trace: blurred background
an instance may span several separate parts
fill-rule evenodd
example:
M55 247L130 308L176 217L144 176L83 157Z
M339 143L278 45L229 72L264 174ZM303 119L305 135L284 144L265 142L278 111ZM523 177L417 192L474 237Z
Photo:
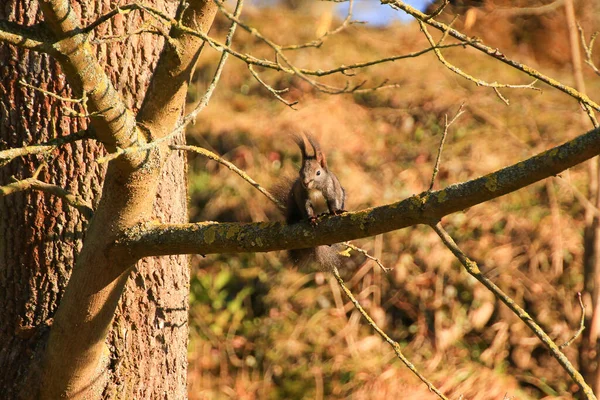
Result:
M188 135L190 143L209 148L236 164L265 187L273 187L285 177L296 176L301 156L288 133L306 130L315 134L348 195L347 209L356 210L397 201L428 189L446 114L450 119L464 101L466 111L449 130L435 189L472 179L529 157L591 129L591 124L575 100L539 82L542 92L520 89L501 89L509 107L492 92L452 73L431 54L357 70L355 77L330 76L322 82L343 87L347 79L371 88L387 81L399 88L340 95L321 94L300 78L258 68L261 78L277 89L290 88L283 98L299 102L294 111L277 100L249 74L246 64L231 57L212 100ZM430 399L437 398L398 360L390 347L368 327L328 273L294 268L282 252L259 254L226 254L192 258L189 399ZM430 227L418 226L355 242L394 270L385 275L376 264L355 253L342 273L352 291L378 324L403 347L405 355L443 392L453 399L500 399L577 398L577 387L524 324L463 270ZM443 224L463 250L480 264L486 275L523 306L560 345L578 330L581 312L576 293L585 289L584 231L590 224L588 199L596 181L588 162L556 177L445 218ZM458 14L454 27L564 83L576 85L564 1L453 0L438 19L449 23ZM417 24L399 12L370 0L355 3L354 19L362 21L327 39L322 46L287 53L297 67L322 69L417 51L429 47ZM255 221L283 219L275 207L254 188L227 169L211 161L189 155L190 220ZM339 26L349 5L305 0L284 0L255 3L244 10L243 19L277 43L284 45L308 42ZM528 84L533 79L475 51L458 47L444 51L446 58L469 74L489 82ZM190 101L198 100L210 82L220 54L206 47L190 90ZM600 27L597 1L575 1L575 14L587 37ZM239 28L233 48L270 59L273 51ZM598 93L600 78L583 65L587 93ZM563 351L577 367L582 350L581 337ZM230 23L219 15L210 34L222 40ZM423 10L437 7L425 1L408 2ZM584 293L589 319L592 311L590 294Z

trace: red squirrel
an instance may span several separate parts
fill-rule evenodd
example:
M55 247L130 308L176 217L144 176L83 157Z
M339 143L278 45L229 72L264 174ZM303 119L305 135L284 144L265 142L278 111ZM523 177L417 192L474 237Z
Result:
M287 224L291 224L306 220L310 222L313 226L317 226L317 218L320 212L338 215L345 212L344 208L345 202L345 191L334 173L329 170L325 157L315 139L307 134L295 136L295 140L302 153L302 164L298 177L293 183L291 188L286 196L286 210L285 215ZM331 246L319 246L314 248L291 250L289 255L295 263L301 266L312 263L317 263L323 270L330 270L340 265L341 261L339 253L341 246L336 244Z

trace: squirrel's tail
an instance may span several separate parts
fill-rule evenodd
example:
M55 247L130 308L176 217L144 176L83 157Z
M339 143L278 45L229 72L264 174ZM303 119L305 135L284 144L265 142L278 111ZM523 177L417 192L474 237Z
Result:
M318 246L314 248L298 249L289 251L289 256L293 263L302 269L306 267L320 269L324 271L331 271L341 266L342 262L341 256L339 254L343 246L339 244L335 244L330 246Z

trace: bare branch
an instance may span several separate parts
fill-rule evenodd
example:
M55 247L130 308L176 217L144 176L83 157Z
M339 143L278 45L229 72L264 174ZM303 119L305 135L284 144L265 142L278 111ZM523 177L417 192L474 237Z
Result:
M259 184L243 171L232 163L224 159L218 155L206 149L197 146L181 145L171 145L170 148L174 150L192 151L217 162L225 166L237 174L253 186L281 209L285 209L285 206L279 202L276 198Z
M588 386L583 377L573 366L565 355L561 352L559 348L546 333L531 317L528 313L517 304L497 286L481 272L478 265L468 257L465 254L456 244L440 223L430 225L438 235L446 246L455 256L472 276L480 282L500 300L528 326L533 332L546 346L553 356L577 384L581 389L586 399L597 399L589 386Z
M37 179L41 171L45 166L43 163L34 173L32 177L21 180L17 180L13 178L15 182L0 187L0 197L1 197L25 190L32 189L49 193L62 198L69 205L75 208L82 213L86 219L90 220L93 215L93 211L90 205L80 197L72 194L63 188L58 186L41 181Z
M346 17L342 23L335 29L326 32L318 38L310 42L302 44L293 45L285 46L281 46L281 50L297 50L312 47L317 48L321 47L327 38L336 34L342 31L352 24L358 23L358 21L352 21L353 11L353 0L349 0L349 4L348 11Z
M365 250L347 241L347 242L342 243L348 248L358 252L362 254L367 258L373 261L381 268L383 272L388 273L392 270L392 268L388 268L384 266L382 262L376 257L372 256Z
M281 46L275 43L266 37L254 28L239 20L239 18L233 15L226 10L223 4L220 0L213 0L218 6L221 12L229 19L235 22L246 31L266 44L273 49L278 59L280 58L292 72L292 73L312 86L319 91L330 94L351 93L361 87L362 83L352 87L348 82L344 88L338 88L322 83L310 78L294 65L287 57L284 53ZM283 68L279 62L275 63L281 68Z
M113 10L101 18L103 22L119 12L129 11L133 9L139 9L145 11L159 21L182 32L199 37L207 42L216 51L228 53L246 63L250 65L258 66L291 74L295 74L295 71L289 67L281 65L281 63L255 57L249 54L241 53L231 48L231 46L220 42L199 31L192 29L181 24L160 11L148 6L142 6L138 4L130 4ZM392 56L365 62L345 65L327 70L317 69L296 68L301 74L320 77L337 73L349 74L346 72L353 70L403 59L414 58L429 52L437 48L441 49L455 47L464 47L466 43L457 43L440 46L435 46L415 52L403 55ZM282 50L287 47L277 45L271 42L271 44ZM88 32L92 26L83 29ZM276 57L279 58L279 55L276 51ZM341 93L338 88L336 93ZM98 26L95 23L93 27Z
M78 98L72 98L64 97L52 92L43 89L29 84L22 79L17 82L21 85L54 98L66 102L83 104L87 101L87 97L85 91L83 92L82 97Z
M4 20L0 20L0 42L9 43L19 47L54 55L58 54L56 50L53 46L54 40L50 32L45 27L42 23L34 26L24 26Z
M560 349L567 347L575 341L583 332L585 328L585 306L583 303L582 299L581 292L578 292L577 295L578 296L578 300L581 310L581 316L580 321L579 328L575 334L566 342L559 346Z
M435 18L442 13L446 6L449 4L450 0L443 0L439 6L430 14L427 17L425 21Z
M125 154L142 152L153 148L165 142L170 140L177 135L185 130L190 123L195 122L197 116L208 104L217 86L229 54L228 52L223 52L220 59L212 79L206 91L192 112L185 116L181 122L177 125L175 129L166 135L158 139L140 146L133 146L126 149L117 148L116 151L104 157L99 158L97 162L101 164L112 160ZM226 40L226 46L230 47L237 24L236 22L232 22ZM243 5L243 0L238 0L234 14L240 15ZM204 33L198 31L198 33L204 35Z
M119 14L127 14L132 11L141 8L136 4L127 4L125 5L119 5L114 9L105 14L98 18L93 22L86 26L80 29L81 33L88 34L92 32L96 28L105 22L109 21L111 19L115 16Z
M587 114L591 121L593 126L596 128L600 126L595 116L594 109L593 111L592 107L586 104L580 103Z
M403 55L392 56L361 63L357 63L349 65L342 65L342 66L327 70L321 70L319 69L315 70L299 69L307 75L324 76L339 73L346 73L355 69L365 68L371 66L404 59L415 58L432 51L436 49L440 49L456 47L464 47L464 43L453 43L455 44L440 45L431 47L415 52Z
M457 112L450 122L448 121L448 117L446 113L445 118L445 124L440 143L438 150L438 155L437 155L428 192L432 191L434 185L435 179L439 171L439 165L444 144L449 128L464 112L463 108L465 103L463 102L459 108Z
M542 90L534 86L533 85L538 81L536 80L529 84L525 85L520 85L502 84L495 82L490 83L480 79L478 79L466 73L459 68L449 63L443 56L439 49L435 48L434 52L441 63L448 68L448 69L464 78L473 82L480 86L488 87L496 89L501 88L509 88L530 89L540 91ZM436 45L431 35L430 35L424 22L418 20L421 29L432 47L435 47ZM503 101L508 102L500 94L496 91Z
M31 188L37 190L52 194L56 196L60 197L69 205L75 208L82 213L87 220L91 220L94 213L92 207L79 196L73 194L61 187L38 180L31 181Z
M260 252L300 248L308 248L371 236L418 224L434 224L444 216L487 201L517 190L538 181L555 175L600 153L600 129L595 129L564 144L538 154L521 162L467 182L456 184L434 192L425 192L392 204L326 218L320 224L317 231L308 222L288 225L276 222L250 223L194 223L173 225L163 224L134 229L127 233L115 247L138 257L178 254L205 254L231 252Z
M299 101L289 102L280 96L280 93L284 93L288 91L288 88L280 90L275 89L266 83L260 78L258 74L253 68L251 64L248 64L248 68L254 78L264 87L277 99L283 103L287 106L294 109L294 105L296 105Z
M108 43L121 42L133 36L142 34L147 33L164 37L169 36L149 22L147 22L137 29L133 31L127 32L121 35L109 35L97 38L91 40L91 44L97 44L95 45Z
M89 135L87 130L82 130L73 134L66 136L53 139L43 144L37 144L0 151L0 167L5 165L15 158L35 154L49 153L53 151L58 147L64 144L71 143L84 139L93 138Z
M358 88L363 85L366 81L361 83L361 84L352 89L349 93L369 93L378 91L383 90L399 88L402 86L399 84L386 84L388 80L384 80L383 82L376 86L368 88L360 89Z
M588 105L597 111L600 111L600 105L593 101L586 95L569 86L565 85L554 79L549 77L526 65L510 59L498 50L487 46L478 40L473 40L464 34L456 30L449 27L445 24L434 19L427 19L427 15L408 5L404 2L400 0L381 0L381 4L386 4L395 9L404 11L418 20L423 21L429 25L443 32L447 30L449 35L474 48L492 57L549 85Z
M59 41L54 46L57 51L57 59L61 64L66 75L69 83L74 89L76 93L86 93L88 99L87 104L90 114L103 110L104 116L92 119L91 123L98 137L110 150L114 147L125 147L144 139L143 135L138 136L133 113L128 108L92 52L91 47L87 45L87 34L80 33L80 20L69 3L62 0L41 0L40 4L44 15L45 22L51 29ZM128 160L134 162L138 160Z
M600 75L600 70L598 69L593 61L592 53L594 44L599 32L595 32L591 35L589 43L586 43L585 37L583 29L581 25L577 24L580 35L580 39L586 56L585 59L586 65L587 63L597 75Z
M391 346L399 359L424 383L428 386L429 390L434 392L439 398L447 400L447 397L435 386L416 369L416 368L404 355L399 344L388 336L374 321L367 313L346 286L339 274L337 268L334 268L332 272L338 283L346 295L372 328Z
M21 180L17 180L16 178L12 177L13 182L4 186L0 186L0 197L12 194L21 191L28 189L31 185L31 182L37 180L37 178L41 172L46 166L45 164L41 164L33 173L32 177Z

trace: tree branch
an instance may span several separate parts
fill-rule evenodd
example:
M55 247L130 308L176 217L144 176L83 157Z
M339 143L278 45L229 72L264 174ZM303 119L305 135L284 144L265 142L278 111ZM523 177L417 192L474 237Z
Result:
M83 246L79 253L68 284L57 309L45 352L40 399L72 398L93 398L102 392L108 372L106 365L106 339L118 304L131 271L137 260L125 254L118 257L110 257L110 249L120 233L153 216L154 200L164 164L170 151L165 144L148 152L136 152L109 163L103 184L102 195L93 219L88 228ZM79 90L85 91L94 107L90 111L98 111L113 107L103 117L91 119L100 122L100 129L106 128L101 135L96 124L96 132L100 140L111 139L112 150L151 140L150 135L160 136L173 130L183 110L187 86L203 41L175 31L165 47L177 44L175 54L166 49L162 54L170 54L175 60L161 58L163 71L156 70L138 117L140 122L137 126L132 114L124 105L93 56L85 34L78 34L78 21L68 0L47 0L43 2L45 19L58 32L70 32L76 35L61 41L61 49L65 54L62 63L70 82L81 83ZM197 29L209 30L212 21L211 10L215 8L210 1L190 0L190 6L185 8L181 20ZM158 110L152 105L154 101L169 110ZM171 80L169 73L178 74ZM87 87L94 82L97 87ZM162 93L161 88L169 89Z
M439 171L439 167L444 144L449 128L464 112L463 108L465 103L463 102L456 113L452 120L448 121L448 114L445 115L445 121L444 130L441 137L437 155L434 167L430 184L428 191L431 192L435 183L435 179Z
M205 35L211 26L217 11L217 6L210 0L194 0L189 2L185 11L180 10L181 16L177 19L170 20L176 25L172 25L169 33L171 44L165 46L158 62L146 95L136 120L148 130L152 141L169 135L176 127L181 114L173 110L182 110L185 104L188 86L204 43L202 38L179 29L182 26Z
M80 197L69 192L63 188L56 185L41 181L36 178L44 167L43 163L34 173L32 177L20 180L15 180L11 183L4 186L0 186L0 197L1 197L25 190L32 189L41 191L52 194L61 198L69 205L75 208L82 213L87 220L90 220L93 215L93 211L90 205Z
M300 223L289 226L279 222L245 223L228 223L206 222L174 225L164 224L145 226L137 226L119 239L114 249L125 251L137 257L177 254L203 254L233 252L259 252L310 247L341 242L375 235L418 224L434 224L444 216L504 195L546 178L553 176L600 153L600 129L595 129L566 143L543 152L526 160L481 177L434 192L424 192L393 204L325 218L316 230L308 223Z
M86 93L88 98L87 106L92 114L102 112L90 120L98 139L102 142L111 150L118 146L124 148L144 139L144 135L136 129L135 120L133 114L127 107L94 55L88 41L87 34L80 33L79 19L67 0L42 0L40 2L44 15L44 19L59 40L54 46L57 51L56 57L61 65L70 85L74 88L77 95ZM130 160L128 164L140 162L138 160Z
M573 366L565 355L561 352L559 348L543 329L534 321L532 317L511 298L507 295L481 272L477 264L466 256L450 236L439 223L431 226L441 239L446 246L456 257L470 274L480 282L500 300L528 326L533 332L546 346L550 351L552 355L579 386L583 392L586 399L597 399L589 386L588 386L583 377Z
M440 62L448 69L462 77L475 83L479 86L494 88L499 96L507 103L506 99L502 98L497 89L500 88L507 88L530 89L540 91L542 90L534 86L533 85L537 82L535 81L529 84L522 84L518 85L510 84L503 84L495 82L487 82L472 76L466 73L459 68L449 63L443 56L440 50L436 48L436 44L427 29L425 23L420 20L418 20L421 30L434 50L434 52Z
M49 153L58 147L64 144L71 143L87 138L91 138L87 130L82 130L70 135L56 138L42 144L35 144L18 148L13 148L0 151L0 167L1 167L7 164L12 160L18 157L35 154Z
M54 40L51 33L47 30L43 24L39 24L34 26L25 26L4 20L0 20L0 41L24 48L54 55L58 54L53 46Z
M171 145L170 148L174 150L191 151L204 156L225 166L245 180L258 190L281 209L284 210L285 206L280 202L270 193L266 190L257 182L242 170L230 162L224 159L218 155L206 149L197 146L181 145Z
M377 334L391 346L399 359L432 391L441 399L448 400L448 399L439 389L417 370L415 366L410 362L402 352L402 350L399 344L388 336L375 322L368 314L356 299L347 287L339 274L339 272L335 266L332 272L338 283L346 295L371 327L375 330Z
M400 0L381 0L381 4L386 4L395 9L401 10L412 16L416 19L422 21L431 26L443 32L447 31L449 35L474 48L490 56L547 84L563 92L598 111L600 111L600 105L593 101L586 95L569 86L563 84L556 80L545 75L531 67L508 58L497 49L487 46L478 40L475 40L443 23L429 18L429 16L408 5Z

